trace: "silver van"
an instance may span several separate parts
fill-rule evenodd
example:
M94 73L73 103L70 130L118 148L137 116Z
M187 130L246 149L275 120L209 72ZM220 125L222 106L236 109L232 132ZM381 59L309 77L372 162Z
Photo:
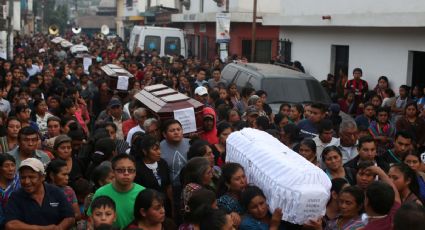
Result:
M318 80L310 75L276 65L271 64L249 63L231 63L226 65L222 71L222 78L231 83L236 83L239 91L241 88L249 86L257 90L264 90L268 93L267 102L271 107L273 112L277 112L281 103L311 103L320 102L328 105L331 103L331 99Z

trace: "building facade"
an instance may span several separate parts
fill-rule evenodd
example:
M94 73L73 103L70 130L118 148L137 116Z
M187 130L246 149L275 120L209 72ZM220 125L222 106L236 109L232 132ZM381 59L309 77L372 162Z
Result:
M396 89L403 84L413 85L425 83L425 42L425 4L419 0L400 1L392 0L377 0L373 1L363 0L354 1L344 0L323 0L319 3L313 0L282 0L279 15L266 15L263 19L263 26L280 26L280 39L291 40L291 61L297 60L302 63L306 71L320 80L325 79L328 73L339 75L340 70L348 72L348 77L352 76L352 70L357 67L363 68L363 78L369 82L370 87L375 87L378 77L383 75L389 77L391 88Z
M216 13L225 12L230 12L230 41L227 48L229 56L234 55L242 57L250 58L251 50L252 26L253 14L253 0L192 0L185 0L180 2L181 13L172 15L172 25L185 29L189 54L196 56L203 60L209 60L218 56L219 46L216 42ZM263 26L261 17L268 15L278 15L280 8L280 0L268 0L266 1L258 1L257 10L257 14L259 18L256 25L256 53L254 61L259 62L269 62L272 58L278 54L279 26Z

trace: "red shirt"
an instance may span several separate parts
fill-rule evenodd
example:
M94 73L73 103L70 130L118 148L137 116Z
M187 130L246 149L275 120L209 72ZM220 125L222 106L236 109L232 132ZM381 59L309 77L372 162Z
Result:
M369 223L365 226L363 230L392 230L392 225L393 221L396 211L400 208L401 204L396 202L394 202L394 204L387 216L385 218L379 219L372 221L369 220Z
M125 121L122 124L122 129L124 137L126 138L127 135L130 129L134 127L138 124L136 120L132 119L129 119Z

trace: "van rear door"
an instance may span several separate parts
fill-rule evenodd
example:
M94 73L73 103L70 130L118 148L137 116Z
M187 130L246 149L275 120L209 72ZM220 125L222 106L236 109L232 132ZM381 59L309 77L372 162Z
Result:
M182 42L185 42L179 37L175 37L167 36L165 37L164 46L164 51L165 55L171 55L169 56L176 55L183 55L183 56L185 55L181 53Z
M143 44L142 49L149 52L152 52L152 50L155 50L159 53L157 54L161 54L161 37L156 35L146 35L144 38L144 42L141 44Z

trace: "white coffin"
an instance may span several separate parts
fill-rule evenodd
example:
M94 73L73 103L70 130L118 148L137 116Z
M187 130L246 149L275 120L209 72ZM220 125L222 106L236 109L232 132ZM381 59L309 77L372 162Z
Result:
M322 170L311 163L270 135L265 132L250 128L246 128L240 131L232 133L228 138L226 142L226 162L237 162L243 166L249 182L261 188L265 194L271 211L277 208L282 208L283 216L283 220L298 224L304 224L310 219L317 219L325 214L326 205L330 196L331 182L326 174Z

